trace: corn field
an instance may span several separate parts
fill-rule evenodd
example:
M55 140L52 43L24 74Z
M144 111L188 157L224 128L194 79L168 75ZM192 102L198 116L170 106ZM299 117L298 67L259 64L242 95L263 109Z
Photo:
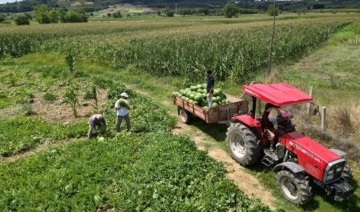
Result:
M125 68L130 65L135 65L139 70L159 76L180 76L196 81L203 79L203 68L209 68L213 70L218 80L227 80L235 82L242 82L249 79L268 65L269 47L272 31L272 22L241 23L187 22L170 22L124 22L94 23L63 25L34 26L20 30L8 30L0 33L0 57L18 57L31 52L56 52L64 54L72 50L79 57L116 68ZM349 19L310 19L308 20L285 20L277 22L275 40L273 46L272 56L275 64L291 61L299 57L328 39L331 35L349 23Z

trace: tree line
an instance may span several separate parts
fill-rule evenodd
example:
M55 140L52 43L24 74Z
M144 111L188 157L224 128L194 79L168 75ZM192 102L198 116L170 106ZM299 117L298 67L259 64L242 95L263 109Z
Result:
M57 23L61 22L62 23L83 22L88 22L88 16L84 10L79 9L77 10L67 11L63 9L52 9L47 6L48 5L43 4L36 7L34 16L36 21L41 24ZM15 19L15 23L18 25L26 25L30 24L30 20L33 18L31 15L24 13L26 14L17 15Z

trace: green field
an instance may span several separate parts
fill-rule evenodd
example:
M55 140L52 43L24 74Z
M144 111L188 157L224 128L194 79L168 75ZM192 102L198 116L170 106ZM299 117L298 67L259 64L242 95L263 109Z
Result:
M305 17L298 15L281 16L277 23L273 55L273 67L272 78L264 79L268 61L268 49L272 25L271 18L258 15L229 20L220 17L154 18L75 24L32 25L24 27L9 25L0 27L0 79L0 179L3 183L0 187L0 207L1 211L76 210L84 211L104 210L127 211L269 211L268 205L279 211L356 211L360 209L360 193L356 189L355 196L342 203L335 203L327 199L320 189L314 189L314 200L299 209L284 200L276 188L276 173L259 165L246 171L260 180L261 184L278 199L275 203L261 202L239 190L226 176L224 165L209 157L206 152L198 150L192 138L198 132L203 134L207 149L226 149L225 139L226 125L208 125L196 119L191 126L192 132L186 136L173 135L171 131L176 125L176 109L170 97L172 91L178 90L190 83L204 83L203 71L206 66L214 71L218 86L228 93L239 95L240 85L254 81L282 81L290 83L306 91L310 86L314 86L314 97L320 105L327 107L329 112L327 136L317 133L318 118L314 117L306 122L297 117L298 128L328 146L337 146L336 141L347 141L346 145L336 147L347 151L354 171L355 187L360 177L358 166L358 143L360 122L353 118L346 122L350 128L341 127L346 121L338 119L343 107L356 118L359 114L358 80L360 32L359 15L349 14L328 14L324 13ZM116 114L112 108L118 94L124 91L130 93L131 105L132 132L115 133L113 129ZM104 140L86 139L88 117L95 112L103 112L108 122L108 130ZM77 118L73 116L72 106L65 101L68 93L75 93ZM96 98L88 96L96 89ZM74 63L69 64L69 57L75 59Z

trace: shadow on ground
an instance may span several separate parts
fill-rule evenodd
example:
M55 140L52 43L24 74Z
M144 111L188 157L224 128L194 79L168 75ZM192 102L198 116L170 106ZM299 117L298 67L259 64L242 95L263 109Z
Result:
M207 124L206 122L199 118L195 117L191 117L191 120L189 124L190 125L194 126L200 130L204 133L208 135L218 142L224 142L226 138L227 125L225 124L221 124L215 123Z

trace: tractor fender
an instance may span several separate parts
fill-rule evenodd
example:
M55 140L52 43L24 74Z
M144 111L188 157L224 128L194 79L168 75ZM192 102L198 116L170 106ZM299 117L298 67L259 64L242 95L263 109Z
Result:
M343 152L342 150L336 149L330 149L331 151L343 158L344 158L347 153Z
M298 164L293 162L284 162L282 163L281 163L277 165L273 168L274 171L278 171L285 168L286 169L290 170L293 173L300 173L304 171L304 168Z
M251 128L260 128L261 126L261 122L258 120L246 114L244 115L238 115L231 118L232 121L235 122L239 122Z

